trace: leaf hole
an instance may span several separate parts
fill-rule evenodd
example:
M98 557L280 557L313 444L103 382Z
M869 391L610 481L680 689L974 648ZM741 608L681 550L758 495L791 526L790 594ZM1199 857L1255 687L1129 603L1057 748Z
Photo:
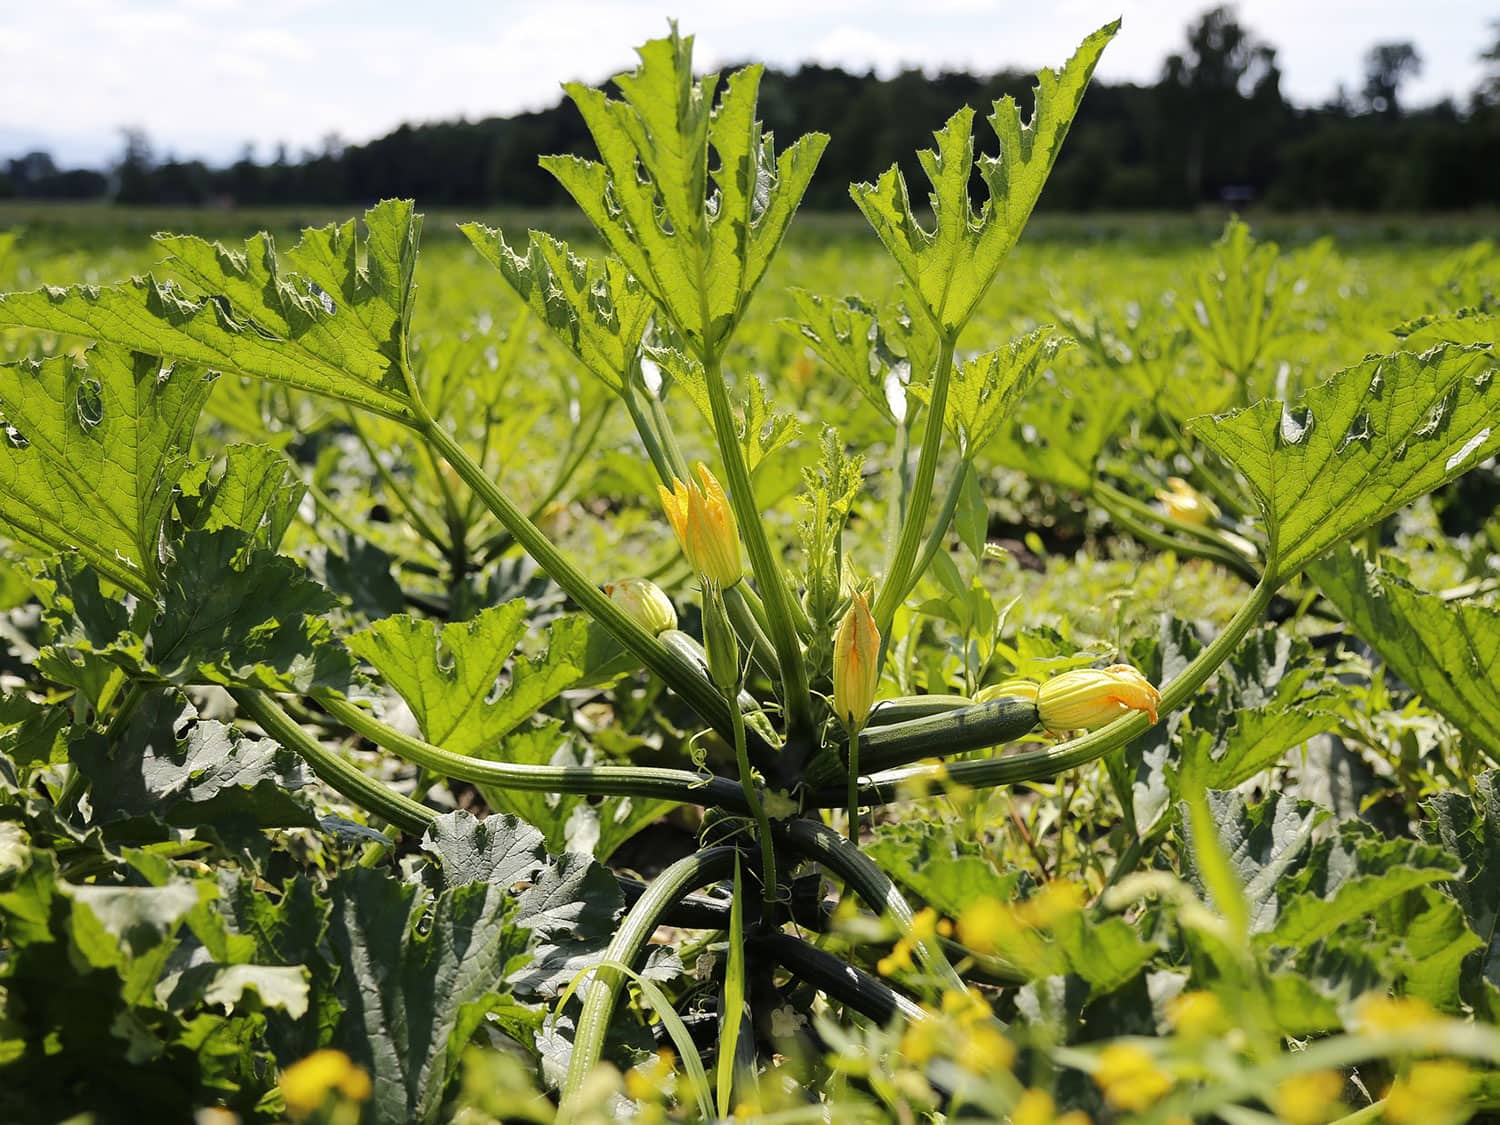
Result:
M86 430L98 425L103 421L104 408L101 383L96 379L89 378L81 380L75 392L75 405L80 425Z

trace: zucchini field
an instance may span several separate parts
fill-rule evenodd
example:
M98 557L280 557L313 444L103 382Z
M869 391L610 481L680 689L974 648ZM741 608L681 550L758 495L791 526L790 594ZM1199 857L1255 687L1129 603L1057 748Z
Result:
M1494 353L1500 253L1461 218L1382 229L1335 219L1042 218L1021 238L1115 24L1038 78L1034 98L954 111L925 150L851 193L845 215L797 215L828 137L764 134L757 120L758 67L695 79L690 36L653 40L608 90L568 86L597 151L543 160L578 205L570 214L425 217L413 201L386 200L325 225L270 212L260 234L237 213L0 212L0 783L0 1121L388 1123L610 1121L1461 1123L1500 1107L1500 366Z

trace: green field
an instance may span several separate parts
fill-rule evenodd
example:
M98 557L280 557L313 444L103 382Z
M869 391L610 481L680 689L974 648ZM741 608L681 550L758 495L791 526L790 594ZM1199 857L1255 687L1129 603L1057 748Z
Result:
M745 200L727 174L710 203L661 151L640 147L641 182L584 196L589 215L426 215L398 200L355 215L0 208L0 532L0 1120L181 1120L216 1106L246 1121L992 1121L1459 1122L1500 1109L1500 467L1500 386L1492 350L1500 269L1490 218L1039 216L1019 235L1046 173L1049 117L969 214L964 164L932 216L867 186L847 216L797 216L783 242L767 232L796 188L794 160ZM684 485L701 459L729 493ZM1062 131L1088 77L1075 59Z

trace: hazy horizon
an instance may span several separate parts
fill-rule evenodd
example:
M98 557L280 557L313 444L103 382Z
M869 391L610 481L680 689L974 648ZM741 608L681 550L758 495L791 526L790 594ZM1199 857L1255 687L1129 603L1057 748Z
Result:
M741 7L634 0L561 0L548 6L468 1L411 7L388 0L356 5L326 0L54 0L19 4L0 29L0 98L8 120L0 126L0 157L43 149L64 166L102 166L120 153L122 128L143 128L157 155L227 164L251 143L264 161L283 143L294 155L331 135L359 144L408 123L510 115L555 104L564 80L599 81L633 64L632 46L665 32L669 13L697 38L696 60L706 69L752 59L787 69L814 62L889 75L907 67L985 72L1060 64L1087 32L1121 14L1125 25L1097 71L1102 80L1154 82L1168 53L1182 47L1186 26L1211 5L1200 0L1063 0L1050 6L978 0L931 0L913 17L912 5L839 1L814 5L768 0ZM1408 106L1466 97L1484 73L1477 55L1495 39L1496 12L1476 0L1386 0L1382 2L1255 0L1237 5L1240 22L1277 49L1284 93L1299 105L1325 104L1341 86L1356 94L1363 82L1363 55L1376 42L1411 41L1422 55L1424 70L1402 88Z

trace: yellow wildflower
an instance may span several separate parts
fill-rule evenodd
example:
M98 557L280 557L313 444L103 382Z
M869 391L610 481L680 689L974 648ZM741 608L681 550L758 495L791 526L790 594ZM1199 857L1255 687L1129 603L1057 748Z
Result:
M1115 1043L1101 1050L1093 1076L1110 1107L1129 1112L1141 1112L1160 1100L1171 1088L1174 1081L1171 1075L1159 1067L1149 1053L1142 1047L1129 1043Z
M1047 1091L1032 1088L1024 1091L1011 1111L1010 1119L1011 1125L1090 1125L1090 1119L1087 1114L1077 1109L1058 1115L1054 1099Z
M690 564L703 579L721 588L728 588L740 580L743 570L740 543L734 516L724 489L703 462L696 465L699 482L685 482L674 478L672 490L660 485L658 490L668 518Z
M1039 689L1037 701L1042 725L1054 732L1098 729L1133 711L1145 712L1155 723L1161 694L1139 671L1129 665L1117 664L1104 669L1077 669L1063 673L1046 681Z
M1218 997L1209 991L1199 990L1182 993L1167 1003L1167 1016L1177 1034L1188 1040L1204 1040L1223 1033L1229 1026L1227 1015Z
M1168 488L1157 491L1156 495L1167 515L1178 522L1202 527L1219 516L1220 510L1212 499L1197 490L1182 478L1174 476L1167 479Z
M1287 1079L1277 1086L1272 1102L1278 1116L1291 1125L1322 1125L1343 1111L1339 1098L1344 1086L1344 1077L1336 1071L1320 1070L1297 1075Z
M334 1094L353 1102L364 1102L371 1095L371 1082L368 1074L341 1051L321 1048L289 1067L282 1074L280 1086L288 1114L295 1119L307 1118L321 1109L329 1097Z
M835 635L833 665L834 706L838 717L854 732L862 728L873 704L879 678L880 636L864 596L856 591Z
M1438 1022L1442 1018L1430 1004L1420 998L1410 997L1392 997L1377 993L1364 996L1357 1002L1354 1021L1360 1031L1395 1032L1413 1030Z
M1395 1081L1387 1094L1384 1106L1385 1119L1393 1125L1433 1125L1455 1119L1467 1119L1466 1103L1473 1087L1474 1075L1467 1065L1454 1060L1434 1060L1415 1063Z

